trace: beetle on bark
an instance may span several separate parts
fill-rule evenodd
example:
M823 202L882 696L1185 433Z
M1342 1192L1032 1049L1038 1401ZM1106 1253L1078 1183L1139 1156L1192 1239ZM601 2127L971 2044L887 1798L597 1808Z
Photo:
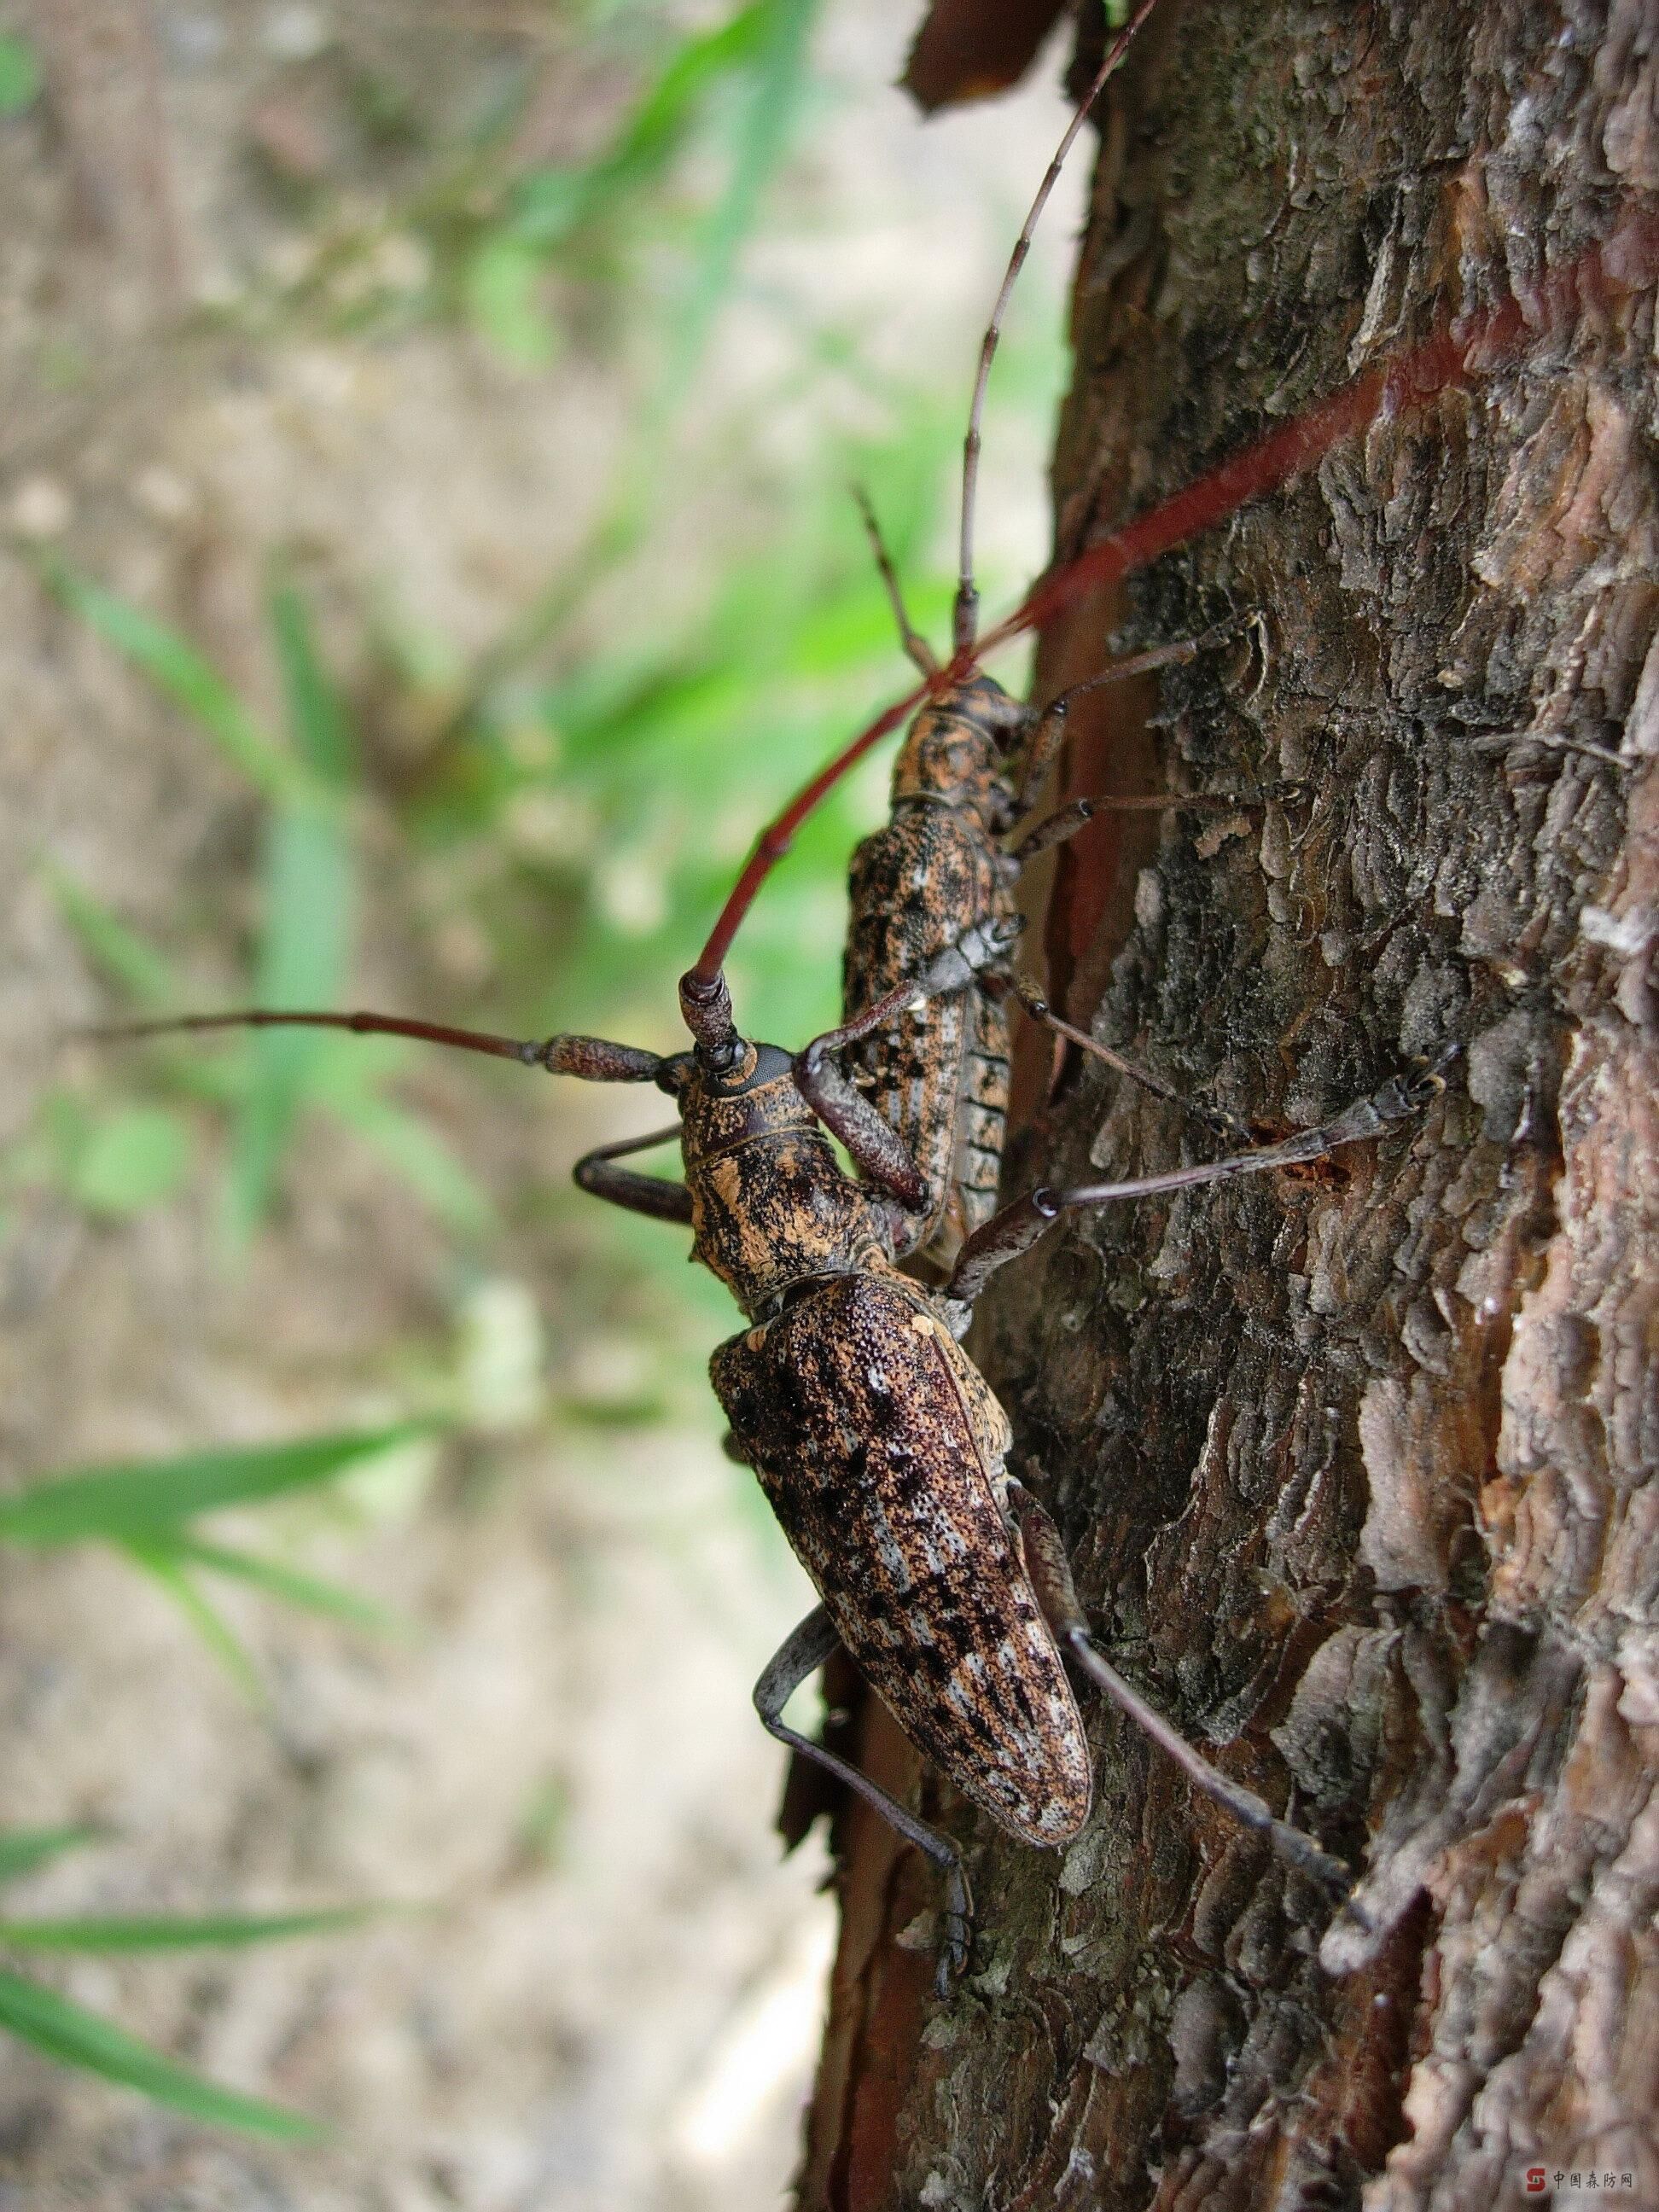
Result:
M996 843L1039 786L1060 733L1066 701L1033 714L975 666L971 530L980 408L1002 312L1044 200L1083 117L1155 0L1143 0L1072 123L1021 234L984 344L965 449L962 573L951 668L939 672L897 609L907 638L941 686L900 756L894 823L863 849L846 980L862 1011L794 1054L739 1035L722 972L723 952L760 877L749 870L678 994L692 1048L665 1057L603 1039L561 1034L538 1044L394 1016L264 1010L127 1025L105 1035L302 1024L409 1036L599 1082L653 1082L678 1103L677 1126L588 1153L574 1176L593 1196L693 1230L695 1255L727 1284L750 1325L715 1351L710 1370L738 1456L752 1467L823 1600L762 1674L755 1701L769 1731L860 1792L942 1869L947 1898L940 1984L966 1964L971 1913L957 1849L849 1765L783 1721L788 1696L842 1644L921 1750L1009 1833L1038 1846L1066 1844L1088 1818L1092 1787L1089 1753L1062 1648L1204 1789L1304 1869L1345 1890L1346 1869L1255 1797L1213 1770L1117 1675L1090 1642L1054 1526L1007 1472L1007 1417L959 1342L985 1281L1067 1211L1292 1165L1376 1134L1417 1111L1439 1078L1399 1078L1316 1129L1213 1162L1115 1183L1035 1192L993 1213L1000 1148L1001 1007L981 986L1000 971L1017 932L1010 894L1021 858L1079 827L1086 809L1069 808L1006 856ZM640 1174L623 1159L678 1136L684 1182ZM1142 656L1095 681L1192 656L1208 637ZM1055 1027L1167 1097L1169 1089L1048 1016ZM924 1251L947 1279L931 1289L900 1270ZM867 1097L839 1063L866 1047ZM830 1136L846 1146L857 1176L838 1165ZM916 1058L915 1080L896 1079L907 1051ZM907 905L893 871L916 889Z
M1440 1087L1437 1074L1397 1078L1320 1127L1220 1160L1113 1183L1031 1192L999 1212L968 1240L944 1289L933 1291L898 1271L914 1216L930 1206L933 1194L896 1131L830 1065L825 1053L891 1018L892 1000L795 1054L739 1035L725 981L690 972L679 987L692 1048L667 1057L601 1038L567 1034L531 1042L377 1013L240 1012L129 1025L105 1035L301 1025L410 1036L598 1082L653 1083L678 1103L676 1126L593 1151L576 1164L578 1185L609 1203L693 1229L693 1254L728 1285L750 1325L715 1350L710 1372L739 1457L752 1467L823 1601L781 1649L757 1683L755 1703L769 1732L857 1790L941 1869L947 1893L940 1989L967 1965L971 1906L957 1849L837 1755L790 1729L782 1717L790 1694L842 1644L920 1749L1009 1833L1032 1844L1060 1846L1079 1833L1092 1802L1089 1749L1061 1656L1062 1644L1200 1785L1298 1866L1346 1892L1347 1869L1207 1764L1123 1683L1088 1640L1051 1522L1008 1476L1006 1415L959 1342L984 1283L1066 1212L1290 1166L1371 1137L1413 1115ZM621 1161L678 1136L684 1182L642 1174ZM900 988L910 1001L958 987L955 952ZM863 1180L845 1174L829 1139L845 1144Z
M1077 134L1157 0L1145 0L1115 40L1071 119L1024 219L981 343L963 444L952 659L945 668L911 621L872 504L860 488L855 494L903 647L928 688L894 761L890 819L857 848L849 871L849 924L842 980L845 1029L831 1041L846 1043L845 1068L910 1152L927 1186L928 1200L915 1212L899 1251L936 1275L947 1273L963 1244L994 1212L1000 1174L1008 1094L1010 996L1054 1033L1231 1139L1243 1133L1230 1117L1184 1097L1170 1084L1061 1018L1012 964L1023 923L1014 893L1029 863L1079 831L1098 811L1238 806L1250 797L1166 793L1077 799L1036 823L1030 813L1053 768L1071 705L1087 692L1190 661L1255 623L1254 614L1230 616L1200 635L1140 652L1073 686L1040 708L1018 702L979 665L974 552L981 417L1005 313L1042 213ZM817 776L766 833L722 914L696 971L712 980L769 866L786 850L793 826L862 752L860 738ZM955 959L956 983L909 1000L902 987L945 958ZM864 1018L884 1000L896 1010L874 1027Z

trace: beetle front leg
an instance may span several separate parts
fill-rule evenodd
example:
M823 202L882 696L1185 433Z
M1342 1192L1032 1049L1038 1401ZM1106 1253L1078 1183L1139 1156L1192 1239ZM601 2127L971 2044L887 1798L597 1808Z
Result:
M831 1055L939 997L970 989L987 971L1004 959L1018 939L1019 926L994 919L974 925L854 1018L811 1040L794 1058L795 1085L821 1121L844 1145L864 1175L908 1208L922 1211L930 1202L930 1193L902 1138L836 1067Z
M838 1032L810 1042L794 1059L793 1073L797 1088L820 1122L844 1145L857 1166L868 1180L908 1210L922 1211L929 1201L928 1188L904 1140L836 1067L828 1055L840 1038Z
M788 1726L781 1717L792 1693L830 1658L841 1639L826 1608L820 1605L794 1630L763 1671L752 1692L756 1709L769 1733L793 1751L824 1767L848 1786L939 1869L945 1885L945 1930L935 1986L941 1999L948 1996L952 1984L967 1968L972 1930L972 1902L965 1869L955 1844L915 1817L886 1792L848 1762Z
M643 1175L614 1165L616 1159L679 1138L680 1128L678 1123L669 1128L598 1148L580 1157L573 1170L573 1179L583 1191L626 1210L687 1226L692 1224L692 1195L685 1186L661 1177Z

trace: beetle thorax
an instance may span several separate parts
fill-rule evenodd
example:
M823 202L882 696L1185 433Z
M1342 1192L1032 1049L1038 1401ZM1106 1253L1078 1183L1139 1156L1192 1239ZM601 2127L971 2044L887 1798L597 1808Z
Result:
M843 1174L829 1140L797 1090L786 1054L761 1046L761 1064L748 1087L734 1091L698 1082L684 1096L682 1140L687 1187L691 1193L696 1255L726 1283L745 1313L756 1319L775 1309L787 1291L804 1281L843 1274L889 1260L891 1236L884 1207L873 1194Z
M1007 828L1013 805L1006 766L1009 739L1023 720L1023 709L992 679L979 675L923 707L915 717L895 763L892 788L893 802L921 800L948 805L973 817L988 836Z

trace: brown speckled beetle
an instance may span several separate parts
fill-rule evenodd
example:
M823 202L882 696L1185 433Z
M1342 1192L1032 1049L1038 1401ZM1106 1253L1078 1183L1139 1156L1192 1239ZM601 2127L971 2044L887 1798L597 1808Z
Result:
M121 1036L239 1026L306 1025L413 1036L599 1082L653 1082L679 1105L674 1127L596 1150L577 1164L576 1182L598 1198L693 1230L693 1254L727 1284L750 1324L714 1352L710 1371L738 1457L751 1466L823 1600L762 1674L755 1701L769 1731L856 1790L941 1868L947 1888L941 1985L966 1964L970 1903L958 1850L842 1759L785 1724L787 1698L842 1644L920 1749L1009 1833L1036 1845L1066 1844L1085 1822L1092 1796L1089 1749L1062 1660L1062 1646L1206 1790L1298 1866L1346 1890L1346 1871L1314 1842L1211 1767L1125 1685L1091 1644L1053 1525L1006 1472L1007 1418L959 1341L979 1291L996 1268L1028 1249L1064 1212L1289 1166L1372 1135L1416 1111L1439 1079L1398 1079L1322 1127L1222 1160L1123 1182L1027 1193L969 1237L945 1287L933 1291L898 1271L932 1195L900 1138L834 1066L834 1052L893 1014L890 1001L794 1054L738 1034L725 983L688 974L679 990L692 1048L671 1056L574 1034L532 1043L375 1013L240 1012L128 1026ZM685 1177L679 1182L638 1172L622 1159L678 1136ZM907 1004L959 984L949 960L902 986ZM846 1145L862 1180L842 1171L829 1134Z
M729 1285L749 1325L715 1350L710 1370L738 1456L753 1468L822 1601L765 1668L754 1696L768 1730L855 1790L941 1869L946 1886L940 1986L966 1965L971 1923L968 1885L958 1850L844 1760L787 1726L782 1714L793 1692L842 1644L920 1750L1007 1832L1034 1845L1063 1846L1087 1820L1093 1790L1089 1748L1063 1660L1068 1654L1207 1792L1306 1872L1346 1890L1346 1869L1257 1798L1214 1771L1118 1676L1091 1644L1054 1524L1007 1472L1007 1417L959 1342L983 1284L1067 1210L1166 1192L1309 1161L1407 1118L1439 1084L1433 1075L1396 1079L1316 1129L1213 1162L1114 1183L1037 1190L993 1212L1000 1130L988 979L1003 971L1016 932L1008 891L1020 860L1081 823L1082 808L1067 809L1006 856L995 843L1036 789L1059 732L1063 702L1035 718L972 665L971 514L981 401L1003 307L1042 205L1082 117L1154 0L1143 0L1068 131L1021 237L983 349L965 456L962 578L950 686L918 719L901 760L893 829L915 815L929 836L864 850L917 880L916 916L870 892L848 957L848 992L859 1014L793 1054L738 1034L722 972L724 950L777 843L764 844L679 992L691 1048L670 1056L573 1034L533 1043L394 1016L262 1010L127 1025L103 1035L301 1024L409 1036L599 1082L654 1083L678 1102L674 1127L590 1152L574 1170L580 1187L615 1205L691 1228L694 1255ZM928 1042L928 1084L901 1098L884 1077L907 1037ZM639 1173L623 1159L678 1137L684 1182ZM975 887L952 891L940 830L968 831ZM935 1290L900 1271L924 1253L949 1277ZM868 1043L865 1095L841 1064ZM978 1139L990 1166L965 1173L961 1146ZM1111 672L1187 657L1204 639ZM842 1170L830 1137L845 1145L858 1174Z
M1042 213L1076 134L1155 0L1142 0L1073 118L1027 215L982 340L963 448L952 661L945 669L911 622L872 505L861 489L855 493L904 650L927 682L927 693L895 758L889 821L861 842L852 860L843 993L847 1072L905 1145L928 1188L901 1250L935 1273L947 1273L964 1240L992 1216L1000 1179L1008 1089L1008 997L1016 996L1035 1019L1156 1095L1182 1106L1230 1138L1242 1133L1228 1117L1191 1104L1166 1083L1061 1019L1011 964L1023 922L1013 894L1030 861L1076 833L1098 811L1237 806L1237 798L1166 794L1077 799L1035 825L1027 817L1053 767L1068 711L1075 699L1102 686L1188 661L1257 619L1231 617L1198 636L1140 653L1067 690L1041 709L1021 704L978 665L974 552L977 478L983 405L1006 309ZM769 866L787 848L794 826L868 745L866 732L810 785L763 836L694 972L712 981ZM904 984L952 964L956 981L906 1001ZM898 1010L872 1026L867 1011L886 1001Z

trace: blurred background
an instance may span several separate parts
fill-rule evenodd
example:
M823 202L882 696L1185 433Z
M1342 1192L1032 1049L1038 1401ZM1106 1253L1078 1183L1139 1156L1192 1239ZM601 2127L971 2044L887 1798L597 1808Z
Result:
M0 0L0 627L4 662L0 1101L0 2212L192 2208L595 2212L775 2205L787 2185L832 1936L818 1844L783 1863L772 1826L783 1763L751 1716L751 1680L811 1598L745 1472L724 1460L703 1364L738 1317L676 1231L596 1206L568 1181L582 1148L664 1121L664 1103L380 1041L298 1036L100 1049L61 1040L75 1024L246 1002L365 1005L533 1036L570 1026L674 1049L674 987L763 820L908 678L848 489L869 486L922 627L944 641L958 452L980 333L1021 217L1064 123L1054 53L1018 96L924 123L895 86L913 22L878 0ZM1046 468L1083 162L1054 204L1012 313L987 418L981 579L994 612L1047 557ZM834 1018L848 853L882 810L883 755L820 812L763 894L731 966L744 1025L793 1043Z

